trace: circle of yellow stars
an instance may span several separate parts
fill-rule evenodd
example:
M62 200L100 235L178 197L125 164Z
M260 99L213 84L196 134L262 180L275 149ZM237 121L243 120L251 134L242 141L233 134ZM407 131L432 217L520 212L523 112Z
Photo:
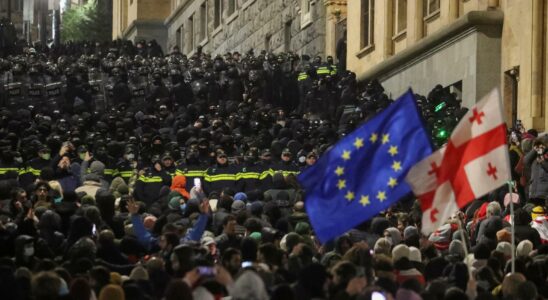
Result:
M391 165L391 169L395 172L398 172L402 170L402 162L395 159L399 152L397 145L390 145L387 153L394 159ZM374 132L369 135L368 141L372 144L379 142L383 145L390 143L390 133L380 134ZM359 203L364 207L370 204L370 195L359 195ZM354 141L353 146L358 150L365 147L364 138L358 137ZM385 190L379 190L375 196L378 201L383 202L388 198ZM392 189L398 185L397 178L389 177L387 184L387 188ZM349 190L347 190L344 197L349 203L356 199L355 193ZM351 160L351 150L344 149L341 157L345 162ZM337 187L339 190L343 190L347 188L347 183L345 179L338 179L337 183ZM342 177L345 173L345 168L342 166L337 166L334 172L338 177Z

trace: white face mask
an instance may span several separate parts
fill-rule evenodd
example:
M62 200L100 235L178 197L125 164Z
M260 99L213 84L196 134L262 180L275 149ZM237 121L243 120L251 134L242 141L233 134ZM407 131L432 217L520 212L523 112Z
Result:
M126 159L130 161L134 159L135 158L134 154L127 154L126 157Z
M24 256L25 256L29 257L34 255L34 247L32 246L25 246L24 251Z

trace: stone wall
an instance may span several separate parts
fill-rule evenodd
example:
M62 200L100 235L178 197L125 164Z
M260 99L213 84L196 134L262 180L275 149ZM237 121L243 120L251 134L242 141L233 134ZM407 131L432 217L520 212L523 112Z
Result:
M252 48L258 51L268 49L276 52L290 50L300 54L319 55L324 55L325 49L325 8L321 0L312 1L310 12L310 19L303 25L301 14L301 0L238 0L238 7L234 13L229 16L225 7L220 27L214 28L214 0L207 0L207 38L202 41L195 42L194 49L179 46L187 54L191 54L198 44L202 45L205 51L214 54L220 54L230 51L238 51L242 53ZM188 18L194 14L194 23L198 25L199 8L205 1L193 0L185 2L182 8L174 12L166 21L168 33L168 48L177 45L177 30L183 26L183 31L187 31ZM286 34L286 24L290 24L290 35ZM198 34L198 30L194 29L195 34ZM286 50L286 43L290 47ZM288 36L290 41L285 41Z

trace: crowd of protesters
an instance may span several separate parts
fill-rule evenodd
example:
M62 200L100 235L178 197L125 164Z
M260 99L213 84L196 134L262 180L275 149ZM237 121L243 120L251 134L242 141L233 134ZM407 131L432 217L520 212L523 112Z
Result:
M510 151L515 191L502 188L474 202L429 237L420 235L421 205L411 197L323 246L316 240L304 207L304 193L295 177L340 138L392 102L375 81L360 89L354 75L329 58L299 56L292 53L230 53L214 57L199 50L189 58L174 49L166 56L154 42L113 42L105 43L77 43L48 48L21 46L0 60L0 99L3 104L0 115L0 290L2 299L215 299L403 299L541 299L548 296L546 281L548 274L548 219L545 213L548 185L545 140L533 130L525 131L519 123L509 136ZM438 85L427 97L417 96L420 108L433 133L451 129L466 111L454 96ZM510 272L510 221L515 223L516 250L515 273ZM516 204L514 218L509 217L509 202Z

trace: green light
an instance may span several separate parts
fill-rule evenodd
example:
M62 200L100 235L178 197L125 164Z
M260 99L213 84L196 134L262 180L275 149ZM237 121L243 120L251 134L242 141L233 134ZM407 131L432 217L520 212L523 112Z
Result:
M446 103L444 102L442 102L435 107L435 112L437 112L444 108L446 105Z
M444 129L443 128L438 131L436 136L441 139L447 138L448 134L448 132Z

